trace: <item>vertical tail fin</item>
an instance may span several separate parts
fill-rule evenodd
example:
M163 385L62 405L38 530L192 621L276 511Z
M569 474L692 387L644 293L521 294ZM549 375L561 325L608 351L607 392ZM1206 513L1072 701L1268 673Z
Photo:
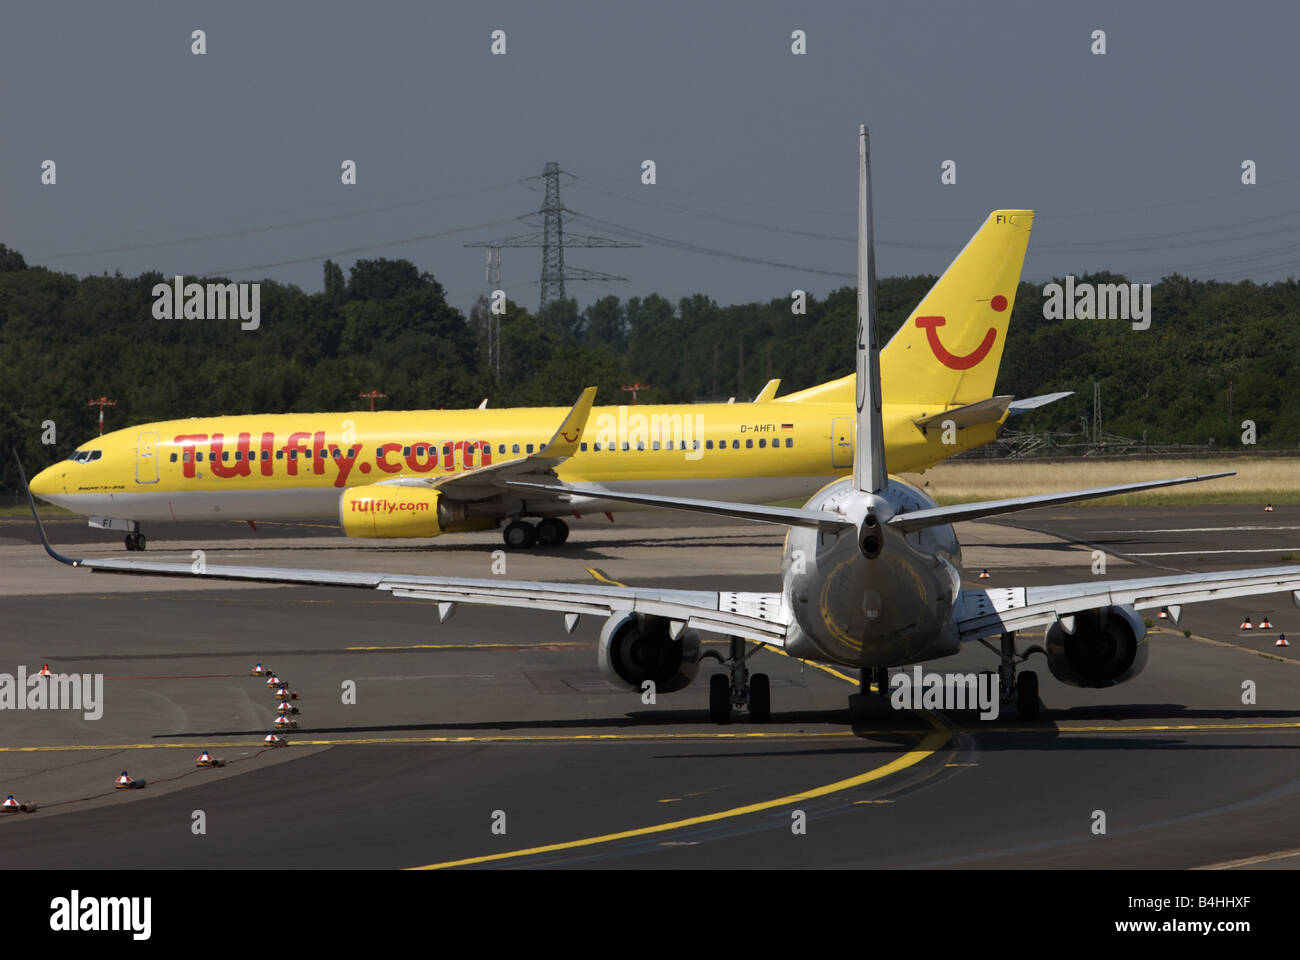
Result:
M881 352L881 375L891 403L923 404L936 410L992 398L1034 217L1033 210L994 210ZM782 402L848 402L853 395L853 374L777 398Z
M858 315L856 353L856 388L857 432L854 461L854 483L858 490L874 493L882 492L888 482L884 451L884 433L882 419L879 347L876 320L876 283L870 178L869 135L866 125L862 123L860 130L858 249Z
M995 210L990 215L885 348L882 372L891 403L922 403L937 407L972 403L989 398L993 394L1033 220L1033 210Z

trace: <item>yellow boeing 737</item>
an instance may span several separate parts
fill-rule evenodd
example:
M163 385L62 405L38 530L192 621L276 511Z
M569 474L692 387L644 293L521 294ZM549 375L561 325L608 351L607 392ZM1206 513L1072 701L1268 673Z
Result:
M630 508L616 501L556 492L556 481L618 491L754 503L806 496L851 470L854 456L855 376L851 375L778 398L774 380L750 403L593 407L595 388L586 389L573 407L223 416L147 423L100 436L32 479L31 491L46 501L89 517L92 526L126 532L127 549L145 549L140 524L221 519L236 521L337 521L347 536L380 538L431 537L442 533L491 528L505 521L504 540L511 548L562 544L570 532L563 517ZM1032 210L995 210L881 353L883 413L890 464L897 471L916 471L993 439L1008 415L1059 399L1064 393L1018 401L992 396L1032 223Z

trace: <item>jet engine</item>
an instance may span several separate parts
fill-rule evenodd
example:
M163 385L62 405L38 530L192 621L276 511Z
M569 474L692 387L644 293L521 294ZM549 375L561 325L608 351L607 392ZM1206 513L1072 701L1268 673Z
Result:
M670 622L667 618L631 613L610 616L602 629L598 644L598 663L603 676L612 684L641 691L645 680L653 681L658 692L669 692L682 689L692 681L697 673L701 646L699 634L691 629L683 630L675 641L670 635Z
M1074 614L1074 631L1068 634L1060 621L1054 623L1046 630L1045 643L1048 666L1053 676L1061 682L1075 686L1096 688L1116 685L1134 678L1145 668L1148 654L1147 632L1144 622L1130 606L1111 606Z
M347 489L340 496L340 525L347 537L374 538L429 537L443 533L448 520L437 490L421 486L371 484Z

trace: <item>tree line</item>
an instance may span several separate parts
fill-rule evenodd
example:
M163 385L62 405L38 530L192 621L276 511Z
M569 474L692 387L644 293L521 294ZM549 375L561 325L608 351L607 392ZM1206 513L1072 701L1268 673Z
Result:
M793 313L790 298L723 306L701 293L679 299L605 296L580 309L575 299L552 302L539 314L509 300L500 321L500 375L487 363L488 301L482 297L467 315L447 303L442 285L405 259L360 260L347 271L326 260L323 291L309 294L295 286L261 280L259 329L244 332L237 320L156 319L153 286L173 281L159 273L81 277L26 264L21 254L0 244L0 436L35 470L95 435L98 412L86 402L103 394L118 402L106 412L106 429L171 418L249 413L368 409L359 392L379 389L386 409L473 407L486 397L491 406L567 405L589 384L606 403L631 402L623 387L641 383L640 403L751 398L770 377L781 377L785 393L851 372L857 293L846 285L820 299L809 293L804 315ZM997 391L1018 396L1073 389L1075 396L1019 419L1018 427L1077 431L1092 414L1092 383L1101 383L1105 430L1164 443L1239 444L1242 419L1255 421L1259 447L1300 448L1300 405L1290 400L1300 351L1300 283L1228 284L1171 276L1152 287L1152 327L1142 332L1119 320L1046 320L1042 286L1020 284ZM937 278L917 275L879 280L878 312L883 340L899 327ZM3 492L17 492L16 471L7 455L0 476ZM1106 273L1078 277L1079 282L1118 283L1125 278ZM55 424L57 443L41 444L49 420Z

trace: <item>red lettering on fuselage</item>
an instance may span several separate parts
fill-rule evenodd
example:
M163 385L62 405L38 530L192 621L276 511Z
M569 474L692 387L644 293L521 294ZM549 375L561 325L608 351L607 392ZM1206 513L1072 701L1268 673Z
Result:
M198 446L206 441L209 447L210 476L222 479L252 476L252 461L261 460L259 475L269 478L277 475L276 461L285 460L284 476L298 477L300 460L314 460L307 474L325 476L327 459L335 462L334 487L345 488L354 469L365 475L375 468L387 474L409 473L424 474L441 468L449 472L474 469L492 464L492 444L481 440L450 441L440 444L429 442L407 445L397 442L379 444L374 461L363 460L362 455L367 448L364 442L343 446L327 442L327 431L294 431L282 446L277 446L277 436L271 432L262 432L255 447L250 432L239 433L232 459L231 443L222 433L177 435L172 442L182 449L182 476L190 480L201 476L195 464L199 458Z
M207 433L198 435L179 435L174 437L174 443L182 446L181 456L182 468L182 474L184 478L194 478L196 474L195 458L195 447L197 443L209 440Z
M337 467L337 474L333 485L337 487L344 487L354 464L362 448L358 445L349 447L344 451L334 444L329 444L330 453Z
M261 475L265 477L270 477L273 475L274 465L272 460L274 448L274 433L263 432L261 442L261 460L260 467Z
M319 431L314 434L313 449L313 472L318 475L323 475L325 471L325 466L323 461L325 445L325 435L324 431Z
M379 469L387 473L396 473L401 471L401 464L389 464L386 457L391 453L400 452L402 448L402 444L398 443L386 443L380 447L377 459L377 465Z
M405 456L406 465L414 472L419 473L425 473L436 469L438 462L438 456L436 444L421 444L411 447L411 453ZM421 460L420 457L427 447L427 459Z
M212 435L211 448L211 470L214 475L220 478L232 478L238 476L246 476L250 475L249 451L251 435L247 433L241 433L237 442L238 456L233 464L227 464L223 458L226 451L223 451L224 435L217 433Z
M298 453L304 449L301 441L311 436L310 432L296 432L291 434L285 448L285 454L287 461L287 475L296 477L298 473Z

